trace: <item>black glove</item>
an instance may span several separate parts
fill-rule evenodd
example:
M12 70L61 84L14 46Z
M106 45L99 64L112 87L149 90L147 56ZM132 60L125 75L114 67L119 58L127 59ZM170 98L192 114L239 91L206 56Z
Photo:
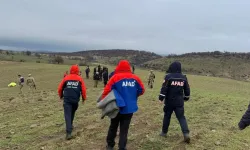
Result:
M184 97L184 101L188 101L189 99L189 97Z

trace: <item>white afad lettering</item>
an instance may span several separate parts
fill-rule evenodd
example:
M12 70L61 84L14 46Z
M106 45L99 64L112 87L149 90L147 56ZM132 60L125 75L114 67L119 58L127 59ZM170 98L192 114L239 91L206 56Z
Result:
M78 86L79 82L67 82L67 86Z
M123 81L122 84L123 87L134 87L135 85L135 81L132 82L128 81Z
M184 81L180 82L181 81L172 81L171 85L174 86L184 86Z

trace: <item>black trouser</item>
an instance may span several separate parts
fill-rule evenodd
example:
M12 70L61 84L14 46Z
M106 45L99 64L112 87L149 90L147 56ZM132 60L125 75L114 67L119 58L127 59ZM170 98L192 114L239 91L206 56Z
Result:
M76 111L78 107L78 103L69 103L65 102L63 106L64 106L64 113L66 125L66 132L70 134L71 133L73 128L72 127L75 114Z
M86 73L86 78L89 79L89 73Z
M250 125L250 103L248 107L248 108L244 115L242 117L239 123L240 124L238 124L241 129L245 129L246 127Z
M183 134L188 134L189 132L189 131L186 119L184 115L184 107L178 107L164 106L164 115L163 124L162 131L163 133L167 133L168 131L169 123L170 125L171 116L173 112L174 111L179 122L182 130Z
M127 137L130 124L133 113L131 114L121 114L119 113L116 118L112 119L111 118L111 123L109 129L107 138L107 142L108 146L113 147L115 146L115 138L117 134L117 130L119 125L120 125L120 133L119 146L119 150L124 150L126 149Z

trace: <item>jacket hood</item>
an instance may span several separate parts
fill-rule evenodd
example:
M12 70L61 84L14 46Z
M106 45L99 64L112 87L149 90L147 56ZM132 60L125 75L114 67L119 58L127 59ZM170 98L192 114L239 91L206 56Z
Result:
M180 62L176 61L172 63L169 67L168 73L182 73L181 64Z
M114 73L128 72L132 72L131 69L131 67L128 61L126 60L121 60L117 66Z
M79 67L76 65L72 65L70 69L70 74L77 74L78 76L79 72Z

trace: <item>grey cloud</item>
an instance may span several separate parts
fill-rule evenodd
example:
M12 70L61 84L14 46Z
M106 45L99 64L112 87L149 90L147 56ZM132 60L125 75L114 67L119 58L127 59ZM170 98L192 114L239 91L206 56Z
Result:
M115 48L142 49L153 51L159 53L180 53L196 51L221 50L246 52L250 51L249 33L250 29L250 9L250 1L246 0L237 1L233 0L212 0L208 1L194 0L128 0L124 1L110 0L105 1L95 0L77 0L73 1L65 0L45 0L41 1L27 0L14 0L10 1L4 0L0 2L0 17L1 21L0 32L0 46L18 47L25 48L68 51L87 49L102 49Z

